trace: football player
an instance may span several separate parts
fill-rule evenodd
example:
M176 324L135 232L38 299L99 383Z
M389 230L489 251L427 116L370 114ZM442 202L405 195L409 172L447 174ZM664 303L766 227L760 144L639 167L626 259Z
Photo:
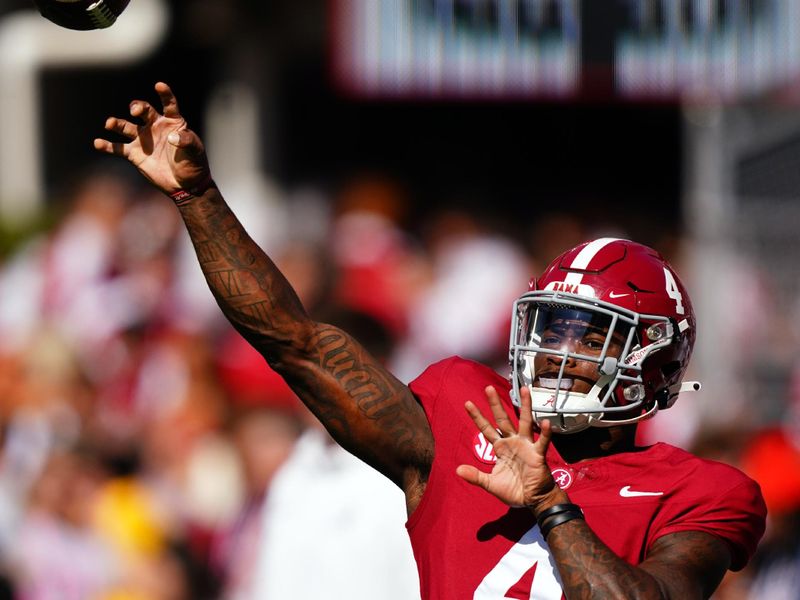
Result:
M409 518L407 525L419 569L423 599L498 598L709 598L727 570L744 568L764 530L765 510L758 485L732 467L700 459L664 443L638 448L633 441L637 422L671 406L680 392L700 387L683 381L695 337L696 325L689 296L673 269L653 249L628 241L604 237L581 245L559 256L514 304L510 342L511 382L486 366L454 357L433 365L406 387L343 330L311 319L276 266L249 237L213 182L201 140L188 128L169 86L159 82L155 88L164 110L160 113L144 99L130 103L131 119L109 118L105 128L128 139L125 143L96 139L97 150L125 157L175 202L188 230L209 285L226 317L284 378L340 444L395 482L405 493Z

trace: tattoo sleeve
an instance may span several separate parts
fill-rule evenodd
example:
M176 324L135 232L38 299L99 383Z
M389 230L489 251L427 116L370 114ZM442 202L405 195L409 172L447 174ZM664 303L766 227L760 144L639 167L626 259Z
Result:
M644 561L637 566L629 564L611 551L583 520L573 520L552 530L547 541L561 576L565 596L570 599L598 599L615 598L638 599L678 599L709 598L729 566L730 558L729 550L723 541L709 534L700 532L683 532L666 535L656 541Z
M423 411L409 390L347 334L338 328L311 320L291 286L272 261L253 241L217 191L213 188L180 209L206 280L224 315L244 337L288 383L340 444L388 476L408 492L423 484L432 460L432 437Z

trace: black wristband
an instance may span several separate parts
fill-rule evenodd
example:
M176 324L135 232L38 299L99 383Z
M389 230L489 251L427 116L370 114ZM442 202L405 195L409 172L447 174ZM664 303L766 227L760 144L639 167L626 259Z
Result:
M558 526L575 519L583 519L584 517L583 513L580 509L576 511L570 510L558 513L548 518L544 525L540 525L540 530L544 539L546 540L553 529Z
M543 511L538 515L537 520L538 524L541 530L545 520L557 514L570 511L582 514L582 510L578 505L571 503L563 503L554 505Z

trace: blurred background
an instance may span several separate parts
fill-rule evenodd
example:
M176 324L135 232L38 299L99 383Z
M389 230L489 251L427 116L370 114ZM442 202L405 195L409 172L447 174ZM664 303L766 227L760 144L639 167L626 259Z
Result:
M433 361L455 354L486 361L505 374L511 303L552 258L584 239L610 234L654 245L673 263L691 292L700 330L689 376L705 386L640 428L641 443L662 440L737 465L761 483L770 511L769 528L757 556L744 572L727 577L716 598L798 598L800 587L800 235L800 34L800 4L789 0L271 0L134 0L112 28L90 32L70 32L43 19L29 0L0 1L0 598L301 598L299 593L268 591L281 559L272 553L295 491L320 480L303 460L311 444L331 459L330 469L360 469L335 453L291 393L225 322L207 289L175 210L122 160L105 159L91 149L108 115L125 116L130 99L156 100L153 83L170 82L189 123L205 140L216 181L255 239L275 258L314 316L351 329L406 382ZM393 515L353 514L364 529L353 548L384 543L407 555L401 498L392 490ZM396 563L374 567L402 598L413 597L413 573L397 573ZM377 521L391 521L397 541L368 541ZM333 484L319 494L341 494L343 508L355 500Z

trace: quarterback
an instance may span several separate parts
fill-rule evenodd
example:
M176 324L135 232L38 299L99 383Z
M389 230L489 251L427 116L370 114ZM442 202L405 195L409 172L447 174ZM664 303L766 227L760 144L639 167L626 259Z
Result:
M455 357L433 365L406 387L344 331L310 318L282 274L245 231L214 184L201 140L188 128L170 88L161 82L155 88L164 109L160 112L143 99L130 103L130 118L108 118L106 128L127 141L94 140L95 149L127 158L150 182L173 199L185 223L210 288L226 317L283 377L341 445L395 482L405 493L409 518L407 525L419 571L423 599L708 598L727 571L744 568L764 531L765 509L758 485L734 468L699 458L663 443L639 448L634 443L636 423L672 406L680 392L699 388L699 384L682 381L694 344L696 324L689 296L675 272L653 249L625 240L606 238L589 241L560 255L514 304L510 341L511 381L485 366Z

